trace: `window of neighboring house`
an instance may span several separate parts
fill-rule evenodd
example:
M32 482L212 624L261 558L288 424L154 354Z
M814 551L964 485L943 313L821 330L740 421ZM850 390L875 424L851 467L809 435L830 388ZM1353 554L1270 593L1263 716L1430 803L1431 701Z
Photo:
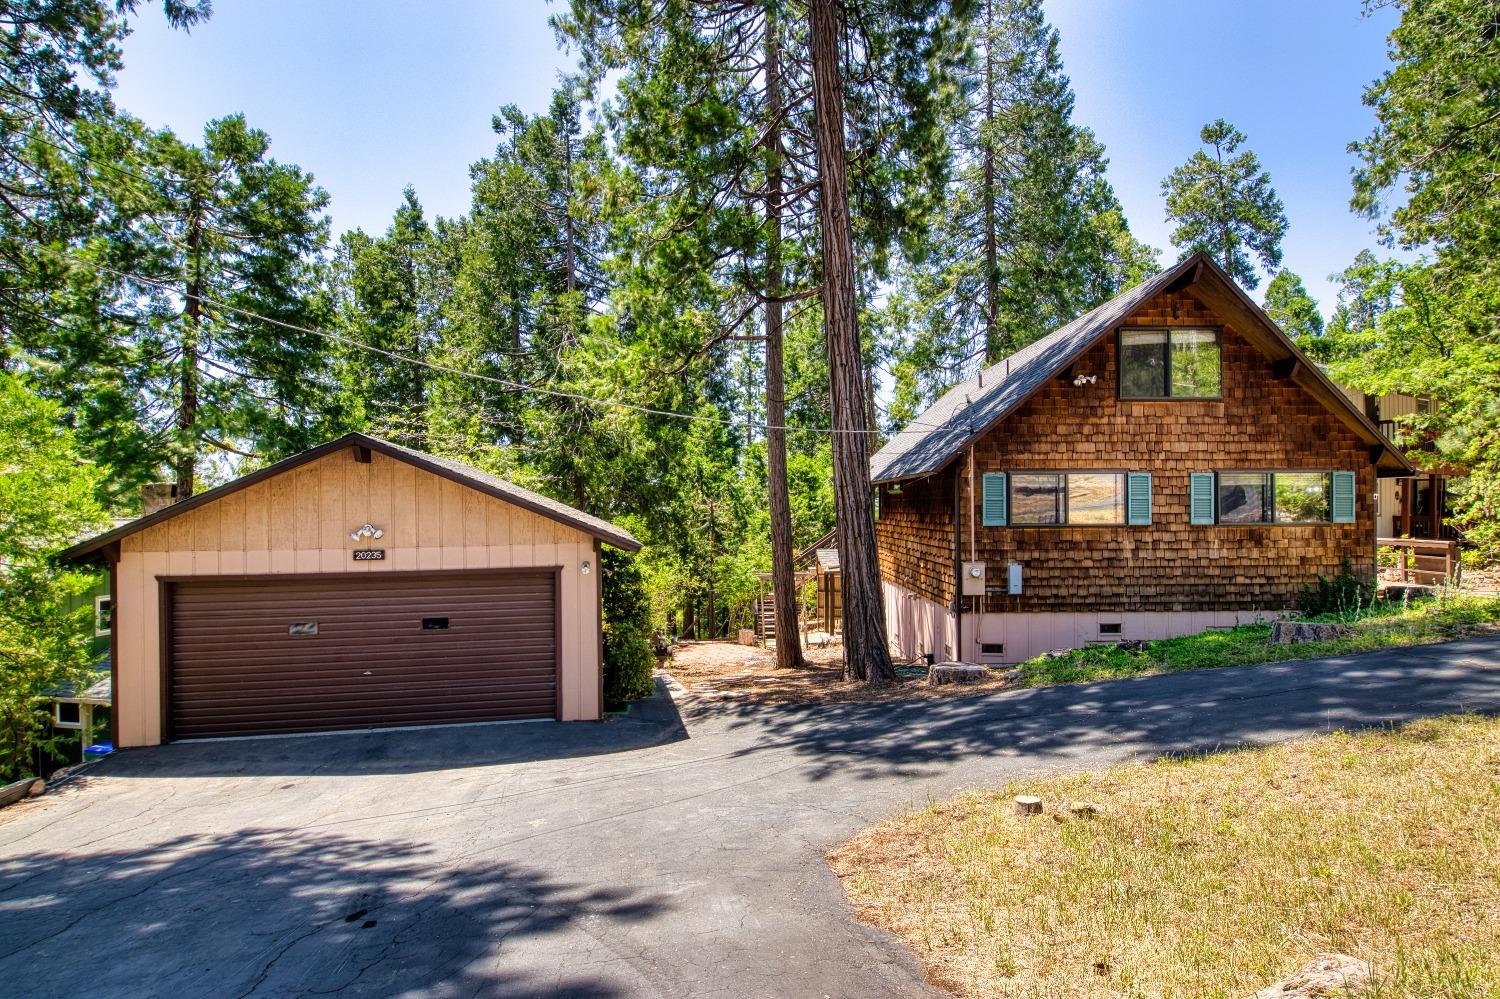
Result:
M1126 329L1119 334L1119 394L1122 399L1215 399L1222 398L1221 348L1219 331L1212 329Z
M1091 472L1047 473L1018 472L1010 474L1010 525L1125 525L1126 477L1122 472Z
M1220 524L1315 524L1330 522L1331 474L1326 472L1218 472L1216 485L1217 519Z
M95 596L94 605L94 633L97 638L107 636L111 633L112 625L112 601L110 597L105 595Z
M55 702L55 709L54 722L57 727L72 728L82 728L81 709L79 704L71 702Z

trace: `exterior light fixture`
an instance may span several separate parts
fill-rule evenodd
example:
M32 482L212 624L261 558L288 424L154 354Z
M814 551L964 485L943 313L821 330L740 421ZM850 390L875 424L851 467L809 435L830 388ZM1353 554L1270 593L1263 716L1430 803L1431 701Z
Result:
M591 571L590 562L586 560L581 563L580 571L582 575L589 575Z
M1086 384L1094 384L1097 380L1097 375L1084 375L1080 374L1073 379L1074 386L1082 386Z
M379 539L383 537L383 530L373 527L371 524L367 523L362 526L350 534L350 539L357 542L363 538L370 538Z

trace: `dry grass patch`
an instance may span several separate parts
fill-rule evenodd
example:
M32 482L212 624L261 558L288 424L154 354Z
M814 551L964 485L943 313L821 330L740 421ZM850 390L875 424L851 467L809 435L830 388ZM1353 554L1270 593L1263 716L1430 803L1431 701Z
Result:
M930 686L924 680L912 679L890 686L872 689L862 682L844 681L842 646L804 650L810 668L802 670L777 669L772 652L755 646L744 646L728 641L685 641L676 645L664 670L696 696L708 699L768 703L877 701L960 696L990 693L1016 686L1011 674L996 671L994 677L979 683Z
M1377 996L1475 997L1500 995L1500 720L1464 717L1421 722L1395 731L1337 734L1300 743L1019 782L1002 790L969 794L874 826L829 854L860 919L899 934L916 950L934 982L962 996L1096 997L1239 997L1291 974L1318 952L1341 951L1373 962ZM1013 795L1040 795L1050 814L1023 818L1013 812ZM1056 809L1081 798L1103 805L1098 818L1061 818Z

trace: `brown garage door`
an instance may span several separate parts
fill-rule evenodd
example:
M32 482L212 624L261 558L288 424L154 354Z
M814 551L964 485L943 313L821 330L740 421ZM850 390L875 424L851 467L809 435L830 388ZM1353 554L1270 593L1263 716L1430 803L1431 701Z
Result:
M557 642L554 574L529 572L443 575L392 574L244 581L194 581L169 584L168 730L172 739L555 716L556 710Z

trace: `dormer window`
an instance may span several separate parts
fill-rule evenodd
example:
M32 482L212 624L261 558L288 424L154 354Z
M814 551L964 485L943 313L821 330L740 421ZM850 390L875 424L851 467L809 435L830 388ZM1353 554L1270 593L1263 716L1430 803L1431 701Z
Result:
M1159 329L1125 328L1119 333L1119 394L1122 399L1152 400L1169 399L1217 399L1222 397L1221 348L1219 331L1211 328Z

